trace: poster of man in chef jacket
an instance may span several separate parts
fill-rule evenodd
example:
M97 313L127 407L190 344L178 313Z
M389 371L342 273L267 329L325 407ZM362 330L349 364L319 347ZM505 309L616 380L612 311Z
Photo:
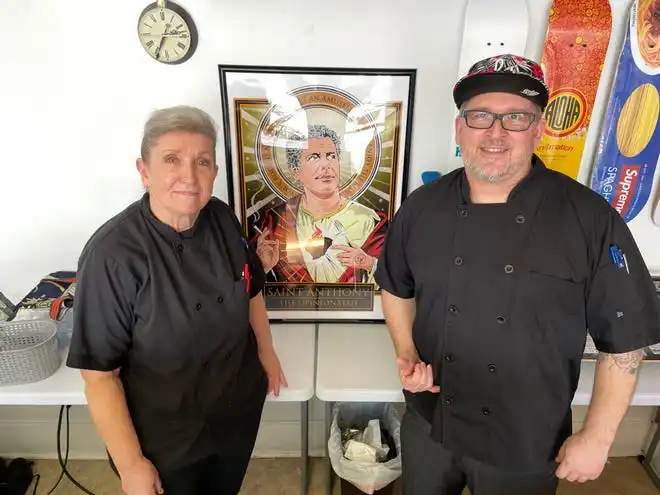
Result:
M388 217L386 213L344 195L341 187L342 169L341 163L343 143L337 132L326 124L312 124L307 126L305 133L293 134L286 146L286 163L292 176L298 181L300 192L272 207L265 209L257 221L255 214L251 217L257 254L261 260L269 280L281 282L358 283L374 283L373 277L388 224Z
M276 99L234 99L236 123L236 149L240 151L238 181L242 219L248 241L253 245L266 272L266 296L268 305L269 288L331 286L345 287L366 284L378 293L374 276L389 224L401 200L402 118L405 109L402 101L386 101L379 103L365 103L355 96L337 87L313 85L299 87Z

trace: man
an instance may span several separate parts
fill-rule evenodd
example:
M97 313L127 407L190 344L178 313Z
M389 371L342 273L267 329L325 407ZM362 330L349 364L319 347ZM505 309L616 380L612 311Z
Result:
M267 273L267 280L285 282L358 283L373 283L373 275L384 239L388 223L386 215L343 197L339 190L341 142L336 132L324 125L309 125L307 136L294 136L300 145L287 147L287 162L292 174L302 185L304 193L266 211L259 225L251 228L258 233L253 238L257 252Z
M643 353L642 348L660 341L660 304L645 263L624 221L599 195L566 176L546 168L533 152L544 132L542 113L549 99L541 68L531 60L506 54L476 63L454 88L454 100L460 111L455 124L465 166L411 193L392 221L375 276L383 292L383 309L396 352L407 408L401 427L404 494L409 495L459 495L467 484L473 495L554 495L559 479L584 482L600 476L619 425L629 405ZM588 328L599 351L593 395L584 427L571 436L571 404L576 387Z

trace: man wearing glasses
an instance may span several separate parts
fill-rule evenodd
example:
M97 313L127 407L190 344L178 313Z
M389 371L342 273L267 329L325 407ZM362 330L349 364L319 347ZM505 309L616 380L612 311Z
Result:
M556 493L558 478L581 483L600 476L618 428L631 400L645 346L660 342L660 303L644 260L623 219L601 196L571 178L547 168L534 153L544 131L543 111L549 99L542 70L533 60L504 54L476 63L454 88L454 100L460 111L455 123L464 166L413 192L398 211L388 232L375 277L383 292L383 309L395 350L407 407L401 427L404 495L460 495L466 485L473 495L547 495ZM593 395L583 428L572 432L571 404L577 385L588 329L600 353L596 368Z

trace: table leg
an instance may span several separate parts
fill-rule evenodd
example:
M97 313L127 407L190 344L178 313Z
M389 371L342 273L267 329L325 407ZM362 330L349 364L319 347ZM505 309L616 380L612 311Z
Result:
M301 403L301 463L302 461L301 470L301 495L307 495L308 491L308 476L309 462L308 458L309 444L309 401L305 401Z
M655 420L656 426L656 430L645 456L642 461L642 464L649 476L658 489L660 489L660 478L652 465L653 460L660 442L660 408L659 406Z
M326 495L332 495L334 478L333 475L333 470L329 455L328 446L328 442L330 437L330 433L332 418L332 402L325 402L325 441L324 445L325 455L328 465L327 474Z

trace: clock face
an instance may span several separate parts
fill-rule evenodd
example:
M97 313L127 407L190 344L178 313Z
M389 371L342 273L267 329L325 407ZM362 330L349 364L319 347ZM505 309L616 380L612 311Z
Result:
M156 6L144 11L139 19L138 32L141 43L148 54L156 60L164 63L175 64L186 60L192 53L193 36L191 34L191 24L184 19L182 15L169 8L162 8Z

